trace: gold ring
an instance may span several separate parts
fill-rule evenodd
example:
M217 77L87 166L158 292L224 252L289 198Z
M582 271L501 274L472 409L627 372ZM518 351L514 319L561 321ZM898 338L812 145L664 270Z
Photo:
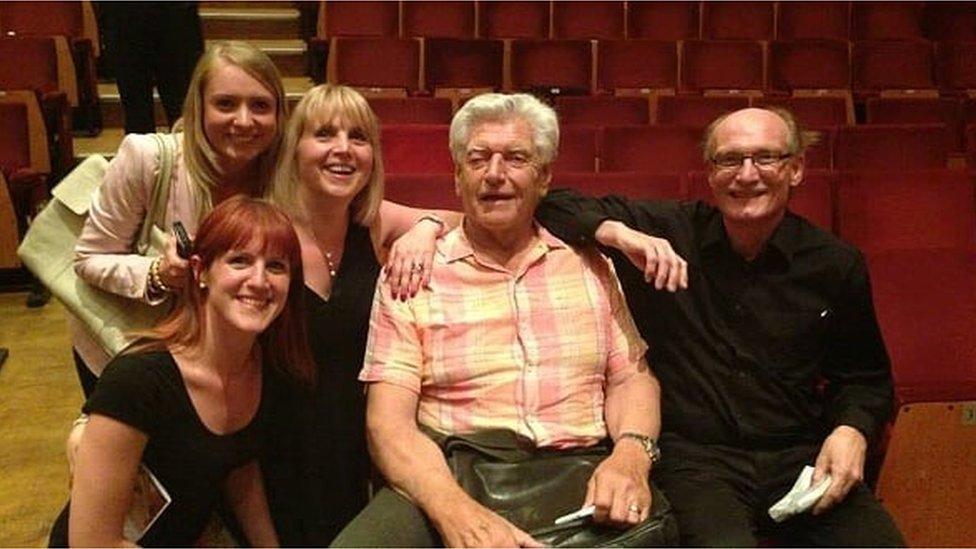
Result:
M639 505L635 503L631 503L628 508L631 513L635 513L640 514L641 510L640 506Z

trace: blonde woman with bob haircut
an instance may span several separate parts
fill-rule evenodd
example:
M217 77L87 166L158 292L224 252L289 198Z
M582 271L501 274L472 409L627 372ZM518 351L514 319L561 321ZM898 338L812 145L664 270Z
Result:
M325 84L309 90L296 107L286 129L282 153L270 197L292 217L302 247L309 340L319 382L311 399L279 400L283 406L276 411L274 433L295 438L273 444L263 464L271 508L283 545L324 546L367 504L370 463L364 434L365 400L357 375L363 360L372 301L382 264L392 293L406 300L428 281L436 237L448 226L457 225L458 214L417 210L383 200L384 176L379 121L363 96L349 87Z
M231 41L214 45L201 57L194 71L180 119L174 127L175 152L169 191L164 222L166 227L179 220L191 235L195 233L200 219L218 203L236 194L260 197L267 191L279 153L287 106L279 72L267 55L247 43ZM178 256L172 237L163 255L155 259L134 253L134 243L145 218L160 162L157 141L150 135L129 134L108 167L103 182L92 203L89 216L76 245L75 270L84 281L112 293L158 306L171 301L170 296L182 289L190 263ZM90 394L109 357L77 321L72 319L73 343L76 366L86 396Z

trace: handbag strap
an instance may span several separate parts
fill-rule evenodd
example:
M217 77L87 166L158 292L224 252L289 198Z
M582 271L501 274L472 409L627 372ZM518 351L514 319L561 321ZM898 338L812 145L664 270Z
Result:
M157 225L165 234L166 230L164 222L167 208L172 174L175 162L175 137L171 134L164 134L154 133L153 136L157 142L158 152L158 163L156 177L144 220L136 244L136 251L145 256L151 246L152 227Z

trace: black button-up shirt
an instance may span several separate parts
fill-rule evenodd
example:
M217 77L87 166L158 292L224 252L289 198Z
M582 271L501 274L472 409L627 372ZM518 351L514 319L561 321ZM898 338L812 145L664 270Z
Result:
M894 409L890 364L875 316L866 266L860 251L789 212L758 257L748 262L732 249L719 211L703 202L631 201L618 197L590 199L569 191L556 189L542 202L536 216L552 232L569 243L592 244L594 231L605 219L615 219L646 233L668 239L676 252L689 262L689 289L673 293L655 290L623 254L608 249L639 330L650 345L648 359L662 385L662 430L702 443L771 448L801 443L819 443L836 425L852 425L873 441Z

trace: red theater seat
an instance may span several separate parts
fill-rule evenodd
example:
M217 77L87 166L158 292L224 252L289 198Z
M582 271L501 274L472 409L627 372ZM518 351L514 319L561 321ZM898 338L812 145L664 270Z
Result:
M968 249L976 248L976 204L972 176L964 171L939 170L845 173L838 180L838 226L841 236L870 255L880 250L955 248Z
M397 1L379 0L362 1L352 0L331 0L322 2L319 15L319 27L318 36L322 38L329 38L339 36L384 37L393 38L399 35L399 6Z
M337 83L356 87L400 90L409 93L416 92L419 87L419 42L414 39L356 38L340 38L334 38L330 55L335 57L335 75Z
M649 109L648 100L642 97L586 96L568 96L556 98L555 107L562 127L579 125L592 126L635 125L647 124L649 120Z
M850 35L850 2L787 1L777 3L777 40L788 40L825 39L847 41Z
M783 107L791 111L803 126L809 128L830 128L854 123L853 114L847 98L841 96L826 95L820 96L766 97L754 102L757 106L765 105Z
M723 1L721 2L703 2L702 23L702 38L714 40L772 40L774 32L774 3L761 1Z
M840 170L865 171L941 168L946 168L951 141L945 125L894 125L850 126L838 128L833 149L834 168Z
M971 90L976 90L976 45L976 41L971 42L943 42L938 44L937 51L937 66L939 87L943 94L963 94Z
M460 206L460 199L456 196L454 176L452 172L444 173L422 174L388 174L385 181L385 198L394 202L420 208L459 210Z
M852 2L853 40L915 40L923 38L921 25L923 2L880 2L857 1Z
M578 126L561 127L559 153L553 166L554 173L571 172L596 172L596 161L599 155L599 129L592 127Z
M620 172L639 171L657 173L684 173L688 171L702 168L703 162L699 146L702 131L695 128L661 126L623 126L604 128L601 145L600 172Z
M598 89L609 92L620 90L631 90L676 89L678 76L678 47L676 42L647 40L622 40L620 41L602 41L598 43L597 85Z
M964 151L964 126L961 100L949 97L921 98L869 98L866 104L867 124L941 124L945 125L949 134L953 151L960 152Z
M464 39L473 39L475 35L475 1L444 1L410 0L402 3L403 15L403 37L451 38Z
M425 173L429 174L446 173L453 173L454 168L449 149L449 127L444 125L396 125L382 127L381 135L385 173Z
M553 95L588 93L591 88L590 84L592 63L590 42L586 40L551 40L547 41L513 40L511 44L511 79L513 88L520 90L559 90Z
M591 196L619 195L634 199L683 199L685 195L683 177L679 174L670 174L635 172L620 172L616 173L565 173L556 175L553 179L552 186L561 187L569 187Z
M430 90L449 88L488 88L494 90L502 88L503 76L504 43L500 40L427 39L425 45L426 87Z
M555 39L624 39L624 2L619 0L615 1L566 1L558 0L553 2L553 34Z
M976 305L976 254L969 250L941 249L879 251L868 255L868 263L877 315L891 360L897 397L901 404L943 400L976 400Z
M890 41L854 42L852 48L853 89L855 94L864 95L876 94L888 90L933 90L937 88L934 76L935 72L933 47L931 43L922 40L907 42Z
M492 1L479 3L481 18L482 35L487 38L498 39L547 39L549 35L549 24L550 6L548 2L528 1Z
M976 124L969 124L966 128L966 149L968 166L971 170L976 169Z
M795 41L774 41L769 44L769 88L776 91L789 92L796 90L835 89L849 89L851 84L851 68L847 41L832 40L797 40Z
M27 229L27 220L47 196L46 182L50 171L45 132L34 95L26 94L24 100L6 95L0 96L0 184L4 187L0 196L0 212L5 214L0 224L0 260L0 268L19 267L19 261L10 248Z
M762 44L754 41L724 41L690 40L684 42L681 57L681 90L685 92L699 92L716 89L725 90L763 90L764 60Z
M368 102L383 125L422 124L450 124L453 114L451 101L446 98L420 97L369 97Z
M688 1L655 1L653 2L628 2L627 10L628 14L628 38L633 39L640 39L674 41L700 38L700 3Z
M802 184L793 189L788 206L789 210L801 216L824 230L833 231L833 189L836 183L834 174L828 170L807 169ZM688 191L689 198L693 200L701 200L714 205L714 197L707 181L707 173L697 171L689 174Z
M965 2L926 2L923 15L923 28L926 38L935 41L976 41L976 3L968 1Z
M676 95L674 96L659 96L656 101L657 105L655 123L662 125L669 125L684 126L703 129L720 115L748 107L750 98L742 96L709 96L687 95Z

